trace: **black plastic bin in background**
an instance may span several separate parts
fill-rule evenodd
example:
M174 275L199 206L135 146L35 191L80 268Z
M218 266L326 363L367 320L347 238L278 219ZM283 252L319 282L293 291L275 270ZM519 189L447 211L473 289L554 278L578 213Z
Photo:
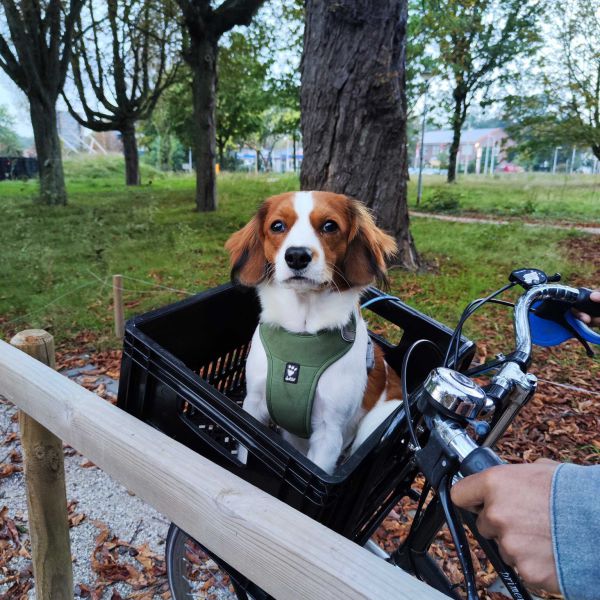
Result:
M240 408L245 392L245 363L251 338L258 322L259 304L254 291L226 284L164 308L136 317L126 324L118 399L118 406L195 451L334 530L360 542L368 538L384 513L406 492L415 473L404 463L405 434L401 411L375 432L362 447L331 475L326 474L285 442L277 433L254 420ZM426 338L446 347L452 330L396 300L381 300L368 308L403 330L399 345L393 345L377 335L373 337L384 349L389 363L398 370L405 349L417 339ZM411 381L421 381L438 360L425 345L411 371ZM475 351L475 345L463 338L461 346L461 366L468 366ZM242 465L237 458L238 442L248 449L248 464ZM369 288L364 298L383 295L377 289ZM397 425L391 430L387 426L393 421ZM385 439L380 434L387 427Z

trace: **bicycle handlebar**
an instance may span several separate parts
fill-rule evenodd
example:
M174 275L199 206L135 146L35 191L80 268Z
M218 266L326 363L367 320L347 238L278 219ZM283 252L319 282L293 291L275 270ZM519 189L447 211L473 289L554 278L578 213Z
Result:
M600 303L590 301L591 290L544 282L530 287L526 277L529 273L523 269L513 281L521 283L526 290L516 302L514 312L515 349L508 357L500 356L498 360L483 366L482 371L499 368L488 387L482 389L466 376L446 367L434 369L425 381L414 393L413 398L431 432L424 447L420 447L411 424L415 461L430 486L437 490L441 509L446 520L462 567L469 600L478 598L473 568L469 558L467 538L450 500L450 481L453 476L469 476L504 463L491 448L506 430L520 410L535 393L538 378L527 372L532 352L532 338L529 315L533 304L538 301L555 302L566 311L574 306L592 316L600 316ZM496 545L480 538L492 563L515 598L528 598L529 594L514 572L504 563ZM486 422L475 421L480 413L485 413L491 405L495 412L491 430ZM466 431L467 423L471 424L479 436L480 445ZM406 417L410 419L410 400L406 397ZM495 297L496 293L481 301L480 305ZM459 332L465 319L461 319L455 333ZM472 530L476 526L472 518L469 526ZM408 362L409 350L404 360Z
M515 304L514 317L514 323L516 350L510 355L510 359L518 364L522 368L527 368L530 363L532 350L532 340L529 322L529 311L534 302L541 300L553 300L566 303L573 306L577 304L580 299L584 300L579 289L567 286L554 284L542 284L531 288L522 295ZM590 303L588 293L586 299Z
M514 312L514 328L516 349L508 358L492 380L495 396L494 400L502 405L503 411L481 445L477 444L460 424L449 416L448 409L453 404L437 398L440 412L431 420L442 440L458 459L460 464L460 471L463 477L503 463L491 449L506 430L522 407L531 397L535 391L537 383L535 375L525 373L531 361L532 343L529 319L529 313L532 306L536 301L545 300L556 301L585 310L589 313L600 312L600 304L589 300L591 292L585 288L579 289L563 285L545 283L529 288L516 302ZM425 389L439 383L439 377L429 378L424 385ZM590 304L595 304L594 310L590 310Z

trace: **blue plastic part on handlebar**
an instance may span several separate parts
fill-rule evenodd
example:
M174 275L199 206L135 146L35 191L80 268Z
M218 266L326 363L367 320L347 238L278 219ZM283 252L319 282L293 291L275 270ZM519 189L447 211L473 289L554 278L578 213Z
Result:
M531 334L533 343L539 346L547 347L559 345L571 338L575 337L575 332L588 342L600 345L600 335L587 326L587 325L573 315L569 309L563 315L564 322L562 323L552 320L539 317L532 313L529 314L529 321ZM534 308L540 305L540 301L533 304Z

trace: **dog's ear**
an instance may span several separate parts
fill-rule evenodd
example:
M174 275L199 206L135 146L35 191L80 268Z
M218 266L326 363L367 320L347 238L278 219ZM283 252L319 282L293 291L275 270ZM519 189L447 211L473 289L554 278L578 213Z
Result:
M359 200L349 199L351 218L351 227L348 247L343 265L344 276L350 286L356 287L369 285L375 280L384 286L388 285L386 261L396 255L397 251L396 240L377 227L370 212Z
M231 275L231 280L250 287L255 286L265 279L266 273L266 258L264 252L264 245L263 224L266 211L265 205L263 205L249 223L229 237L225 245L226 250L230 253Z

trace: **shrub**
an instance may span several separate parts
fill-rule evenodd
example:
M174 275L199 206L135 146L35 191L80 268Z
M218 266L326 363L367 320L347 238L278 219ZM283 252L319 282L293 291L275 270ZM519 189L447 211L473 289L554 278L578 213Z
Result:
M63 162L66 180L81 180L124 179L124 157L120 154L112 154L104 156L80 154L66 158ZM143 181L147 178L160 178L165 176L162 172L152 166L140 161L141 176Z
M460 209L463 196L457 189L437 188L433 193L428 200L424 203L423 208L428 211L435 212L456 212Z
M523 214L531 215L532 214L536 212L538 207L537 204L538 204L536 200L531 198L527 198L522 208Z

